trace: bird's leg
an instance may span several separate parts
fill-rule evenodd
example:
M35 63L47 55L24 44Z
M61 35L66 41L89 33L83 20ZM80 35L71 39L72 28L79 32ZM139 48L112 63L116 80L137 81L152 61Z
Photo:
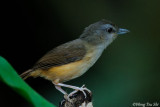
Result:
M68 94L60 87L62 86L55 85L55 88L65 95L66 94Z
M82 87L78 87L70 85L59 83L57 83L56 86L60 86L69 88L74 89L78 91L78 90L82 92L83 92L83 93L86 99L87 96L85 92L83 91L85 90L89 92L90 93L92 92L88 89L83 87L85 86L83 85ZM69 96L74 94L76 91L72 92L74 93L69 94Z

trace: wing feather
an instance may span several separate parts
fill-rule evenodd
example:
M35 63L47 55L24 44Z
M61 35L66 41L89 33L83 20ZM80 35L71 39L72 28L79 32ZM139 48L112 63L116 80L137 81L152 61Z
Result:
M61 45L57 47L50 51L46 54L37 62L33 68L34 70L38 69L42 69L45 70L55 66L59 66L70 63L72 62L81 60L85 55L86 51L84 44L83 46L83 41L82 41L79 39L72 41Z

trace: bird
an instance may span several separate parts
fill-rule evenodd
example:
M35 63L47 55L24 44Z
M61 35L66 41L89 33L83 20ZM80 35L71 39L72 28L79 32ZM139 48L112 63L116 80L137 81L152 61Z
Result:
M124 34L129 32L129 30L120 28L112 22L105 19L103 19L99 21L92 24L85 28L83 32L79 37L79 38L60 45L54 48L50 51L46 53L43 57L38 60L32 68L26 71L20 75L24 80L28 78L29 77L42 77L52 82L57 90L64 94L68 94L61 88L64 87L70 88L72 89L82 91L85 95L84 90L88 90L84 86L80 87L64 84L64 82L69 81L78 77L84 74L91 67L92 67L102 54L105 49L116 39L118 35Z

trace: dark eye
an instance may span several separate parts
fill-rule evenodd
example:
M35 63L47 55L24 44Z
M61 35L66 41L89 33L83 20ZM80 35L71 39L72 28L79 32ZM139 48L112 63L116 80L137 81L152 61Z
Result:
M113 31L113 28L109 27L111 28L107 28L106 30L109 34L110 33Z

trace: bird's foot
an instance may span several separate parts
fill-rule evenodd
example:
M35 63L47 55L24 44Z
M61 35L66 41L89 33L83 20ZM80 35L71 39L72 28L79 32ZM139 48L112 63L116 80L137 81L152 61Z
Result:
M86 92L85 92L86 90L89 94L90 93L92 92L84 86L86 85L81 86L83 87L76 87L75 91L71 92L68 96L68 98L69 98L79 91L81 91L84 95L85 98L87 98Z
M85 88L85 89L81 89L85 92L86 96L86 98L84 94L81 90L75 90L68 95L64 95L64 99L58 104L60 104L59 107L93 107L92 100L92 96L91 91L89 94L90 89L88 92L88 90L84 90L87 89L83 86L79 88Z
M72 92L67 96L69 97L76 93L76 92L81 91L84 95L85 99L87 97L86 93L92 94L91 93L91 91L84 86L86 85L81 86L83 87L78 87L74 86L61 83L57 83L56 85L53 81L53 83L56 87L56 89L57 89L64 94L68 94L62 89L61 88L61 87L65 87L70 88L76 90Z

